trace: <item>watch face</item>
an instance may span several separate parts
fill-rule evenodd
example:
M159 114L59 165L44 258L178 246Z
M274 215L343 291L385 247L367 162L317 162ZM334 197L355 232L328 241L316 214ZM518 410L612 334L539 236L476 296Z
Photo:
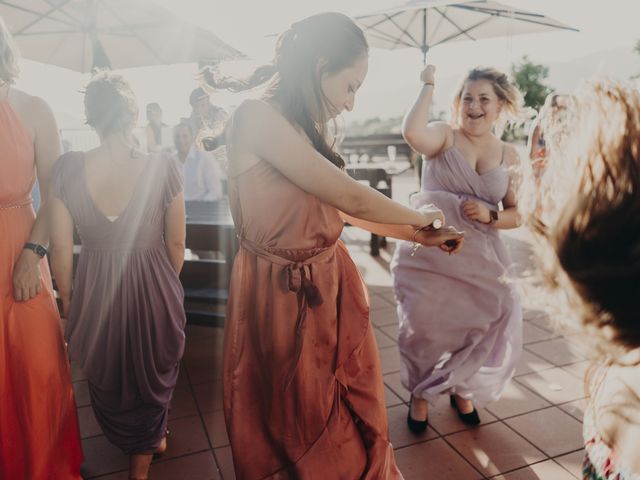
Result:
M440 229L442 226L442 221L439 219L435 219L432 223L431 225L433 229Z

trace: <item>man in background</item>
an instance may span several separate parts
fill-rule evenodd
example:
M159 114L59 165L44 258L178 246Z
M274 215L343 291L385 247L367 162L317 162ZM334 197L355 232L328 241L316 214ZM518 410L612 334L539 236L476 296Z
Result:
M194 131L189 123L183 122L174 127L173 133L174 143L176 150L175 158L182 169L184 180L184 192L186 201L218 201L224 196L223 181L225 176L219 162L212 153L201 150L194 143Z
M212 104L208 93L203 88L199 87L192 91L190 95L189 100L192 110L191 114L188 120L192 128L194 137L196 138L201 129L215 130L222 127L227 120L228 116L225 110Z

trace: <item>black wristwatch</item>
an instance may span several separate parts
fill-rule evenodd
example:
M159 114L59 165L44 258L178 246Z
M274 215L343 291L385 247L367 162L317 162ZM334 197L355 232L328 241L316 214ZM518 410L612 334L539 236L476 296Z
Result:
M41 258L43 258L48 253L46 248L44 246L37 244L28 242L24 245L24 249L28 249L33 251L37 255Z
M498 221L498 211L494 210L490 210L490 220L488 224L490 225L493 224Z

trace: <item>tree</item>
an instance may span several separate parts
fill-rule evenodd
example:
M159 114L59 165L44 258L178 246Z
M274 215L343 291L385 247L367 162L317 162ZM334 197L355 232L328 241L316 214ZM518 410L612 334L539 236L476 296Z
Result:
M545 99L552 89L543 83L548 76L549 68L543 65L534 63L525 55L518 63L512 64L511 71L515 83L524 95L525 105L533 108L537 110L544 104Z

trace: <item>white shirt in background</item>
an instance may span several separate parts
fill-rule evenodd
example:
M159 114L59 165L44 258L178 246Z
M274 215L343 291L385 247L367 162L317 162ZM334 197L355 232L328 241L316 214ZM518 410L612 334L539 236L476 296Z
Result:
M215 201L220 200L223 196L223 192L222 181L225 176L218 160L209 152L204 151L192 146L183 164L181 164L184 180L184 189L185 201Z

